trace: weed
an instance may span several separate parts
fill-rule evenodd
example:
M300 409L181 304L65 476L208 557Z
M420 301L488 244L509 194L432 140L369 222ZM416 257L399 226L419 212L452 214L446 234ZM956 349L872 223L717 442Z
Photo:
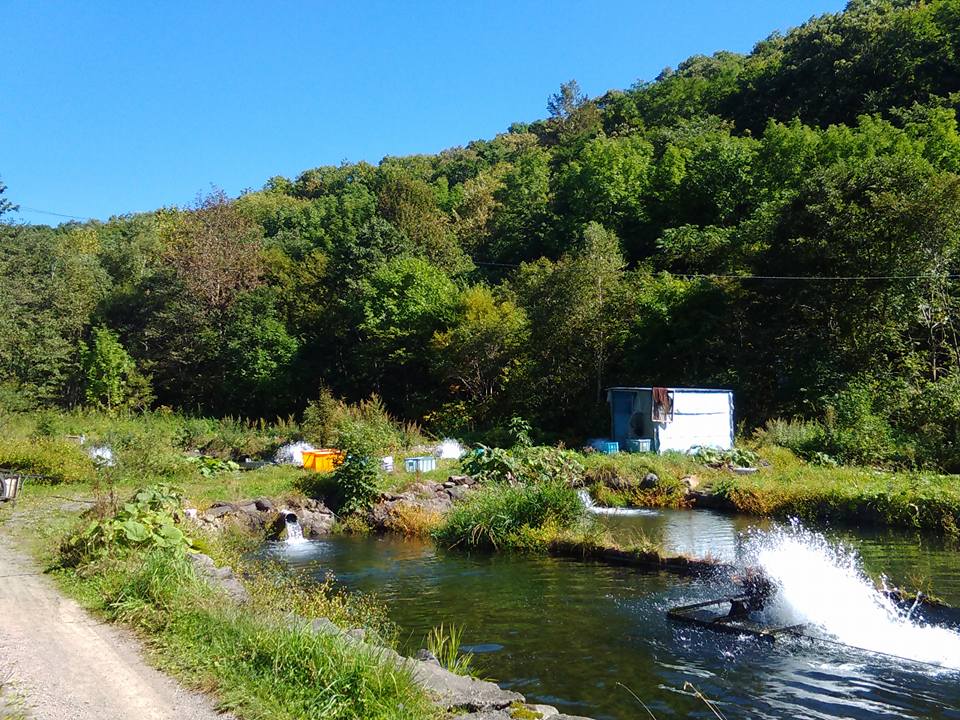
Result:
M463 632L463 628L453 624L446 626L442 624L431 629L426 640L427 650L435 656L442 667L453 673L466 676L474 675L472 669L474 657L473 653L460 651Z
M385 525L388 530L409 537L429 537L433 531L443 523L443 517L440 513L428 510L419 505L400 503L393 507L386 519Z

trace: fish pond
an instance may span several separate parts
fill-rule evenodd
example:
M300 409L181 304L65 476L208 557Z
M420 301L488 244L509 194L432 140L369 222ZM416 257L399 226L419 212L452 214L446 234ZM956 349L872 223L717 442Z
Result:
M666 619L670 607L710 599L730 591L729 578L688 577L570 559L501 554L472 554L438 549L430 543L390 537L337 536L295 545L271 542L261 553L322 581L331 572L342 587L379 596L401 630L402 649L415 653L432 627L442 623L462 627L464 649L474 652L477 672L527 696L528 701L551 704L570 714L622 720L649 717L637 697L658 717L716 718L695 692L713 699L727 718L960 718L960 632L954 627L932 627L890 611L867 578L886 575L892 584L930 587L947 602L960 606L960 556L957 549L932 538L901 533L821 528L822 534L774 523L698 510L652 512L600 519L625 541L642 533L669 551L764 567L780 586L769 621L783 624L801 622L816 626L821 640L786 637L772 643L745 636L725 635Z

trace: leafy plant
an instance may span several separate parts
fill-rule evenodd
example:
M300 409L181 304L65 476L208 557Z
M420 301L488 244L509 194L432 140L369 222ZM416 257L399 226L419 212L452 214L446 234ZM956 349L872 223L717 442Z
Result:
M222 473L234 472L240 469L240 465L234 461L222 459L206 456L188 458L188 461L196 467L198 473L204 477L212 477Z
M584 469L576 453L552 447L540 446L520 446L507 450L480 445L463 461L463 470L480 482L535 483L557 480L573 485L582 479Z
M712 467L753 467L759 462L760 458L755 452L741 448L734 448L730 450L722 450L710 447L698 447L694 455L697 461Z
M121 556L132 550L185 550L191 546L191 540L178 526L182 496L179 490L169 485L160 484L141 489L111 517L93 520L80 530L67 538L59 549L64 566L75 566L108 555Z

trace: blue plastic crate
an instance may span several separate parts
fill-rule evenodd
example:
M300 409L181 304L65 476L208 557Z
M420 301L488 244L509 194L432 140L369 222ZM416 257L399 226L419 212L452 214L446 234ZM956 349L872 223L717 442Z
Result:
M651 451L652 441L650 438L632 438L626 440L626 451L630 453L645 453Z
M404 464L406 472L412 473L417 472L428 472L436 469L436 458L433 456L418 456L405 459Z
M618 441L604 441L600 443L596 449L603 454L616 454L620 452L620 446Z

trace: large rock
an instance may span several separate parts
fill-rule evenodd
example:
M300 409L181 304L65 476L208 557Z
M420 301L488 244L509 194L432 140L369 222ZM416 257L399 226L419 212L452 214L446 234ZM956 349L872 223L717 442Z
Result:
M368 523L374 528L382 532L401 527L405 524L400 516L411 511L418 511L427 515L443 515L449 512L455 503L465 498L475 482L468 476L450 476L446 482L440 483L429 481L418 482L409 486L402 492L384 493L367 514Z
M316 500L305 498L294 498L281 502L262 497L254 499L235 502L216 501L211 507L197 515L196 522L202 527L218 531L231 524L257 534L263 534L273 537L279 536L285 527L284 515L290 511L296 515L306 537L318 537L328 533L336 521L335 515L322 503Z
M412 672L414 679L432 695L440 706L448 710L461 710L476 711L503 709L515 702L524 703L523 696L515 692L502 689L494 683L454 674L431 662L412 661L413 665Z
M211 586L221 591L233 601L242 604L250 601L250 596L247 590L235 576L232 569L228 566L222 567L217 567L211 557L201 553L190 553L188 557L198 575Z

